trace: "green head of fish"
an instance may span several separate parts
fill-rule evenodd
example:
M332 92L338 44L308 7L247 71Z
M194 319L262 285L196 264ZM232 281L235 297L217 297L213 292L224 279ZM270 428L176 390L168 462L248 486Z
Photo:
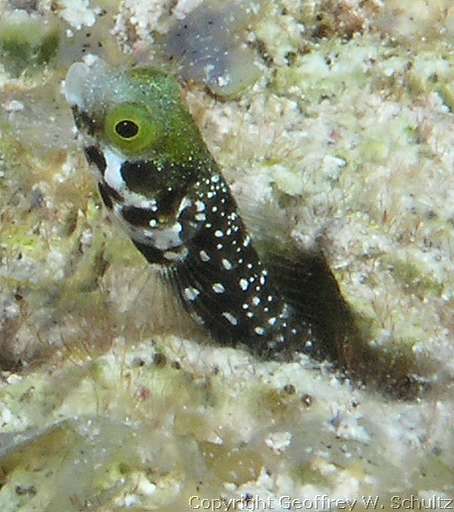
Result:
M112 152L120 159L131 161L152 161L157 168L174 169L172 168L201 170L212 164L212 160L198 129L186 107L182 98L181 88L175 78L163 72L147 68L137 68L121 71L111 69L103 60L97 59L90 66L82 63L72 64L65 82L65 95L73 110L76 125L84 137L86 144L95 144L104 155L106 151ZM170 172L166 178L169 186L174 179L179 180L183 176Z

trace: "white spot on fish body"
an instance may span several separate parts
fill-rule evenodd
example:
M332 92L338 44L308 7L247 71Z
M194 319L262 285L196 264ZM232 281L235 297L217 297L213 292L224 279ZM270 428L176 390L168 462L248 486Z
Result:
M231 313L227 312L223 312L222 314L231 324L236 326L238 323L238 321Z
M232 269L232 265L230 261L224 258L222 259L222 263L224 267L226 270L230 270Z
M212 285L212 287L215 292L216 293L220 294L225 292L225 290L224 286L220 283L216 283Z
M210 258L208 254L203 250L202 249L199 253L200 258L203 262L207 262L210 261Z
M243 278L239 280L240 287L241 287L243 291L245 291L247 290L249 285L247 280Z
M205 203L199 200L197 200L195 204L196 204L197 213L198 212L203 212L205 209L206 208Z
M205 323L204 319L197 314L196 313L192 313L192 316L195 322L200 325L204 325Z
M187 299L191 301L195 300L198 296L200 293L201 292L197 289L192 287L189 287L184 289L184 294L186 298Z

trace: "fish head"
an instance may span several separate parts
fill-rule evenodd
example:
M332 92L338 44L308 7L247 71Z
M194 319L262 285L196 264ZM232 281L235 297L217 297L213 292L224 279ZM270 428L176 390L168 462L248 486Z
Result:
M204 145L201 139L199 132L182 99L180 86L175 78L164 72L148 68L137 68L122 70L111 68L101 59L97 58L89 65L79 62L71 66L66 77L64 90L66 98L72 109L77 128L86 140L94 140L102 149L108 148L130 160L162 159L166 158L176 163L182 163L189 158L197 156Z
M108 206L116 201L122 205L159 205L159 223L166 224L175 222L184 200L187 205L194 185L209 176L216 165L207 148L196 125L183 100L180 85L174 77L159 70L144 68L120 69L111 67L101 59L96 58L90 65L83 63L75 63L70 67L65 81L64 92L73 112L75 123L81 135L88 162L95 169L100 186L109 192L109 199L103 194L104 201Z

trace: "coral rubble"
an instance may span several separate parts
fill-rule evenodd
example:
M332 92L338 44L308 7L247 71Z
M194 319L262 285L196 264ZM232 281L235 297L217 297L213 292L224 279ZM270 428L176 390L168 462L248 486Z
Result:
M227 2L190 0L0 1L0 364L0 509L5 510L191 510L204 498L242 501L263 498L277 510L286 510L283 498L342 498L365 509L364 498L378 496L384 509L392 508L394 497L439 498L452 496L453 449L454 303L453 249L454 244L453 57L454 10L449 0L329 0L256 2L236 0L229 19ZM195 330L182 332L183 321L132 246L105 217L76 140L69 111L61 95L61 83L70 64L95 54L117 65L148 63L178 74L184 84L184 94L210 148L224 170L253 230L264 230L269 206L282 213L282 224L303 248L322 248L357 321L363 341L350 360L375 376L375 386L364 387L303 356L291 363L261 362L241 350L216 347ZM406 379L425 385L417 400L399 401L383 393ZM183 47L173 44L186 23ZM207 29L213 19L218 30Z

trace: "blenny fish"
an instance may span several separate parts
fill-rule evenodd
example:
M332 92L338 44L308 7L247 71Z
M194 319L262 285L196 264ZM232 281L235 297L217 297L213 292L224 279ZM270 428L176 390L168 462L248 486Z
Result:
M220 343L247 345L257 354L273 357L298 351L338 359L345 332L347 311L334 278L321 254L286 257L292 252L276 243L267 256L260 254L244 223L232 192L217 163L210 153L183 99L179 82L167 73L149 68L114 69L99 59L91 66L77 62L70 67L65 83L65 96L72 109L76 126L82 136L86 159L95 172L101 197L110 215L118 221L147 261L169 281L187 312Z

